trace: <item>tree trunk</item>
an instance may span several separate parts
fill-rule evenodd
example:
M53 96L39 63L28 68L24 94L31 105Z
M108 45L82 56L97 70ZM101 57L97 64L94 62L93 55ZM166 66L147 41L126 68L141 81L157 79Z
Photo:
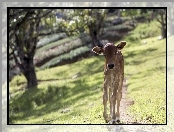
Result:
M166 19L167 15L166 17L166 11L161 9L157 10L158 12L156 13L159 13L160 17L161 18L156 17L157 21L161 24L160 29L161 27L161 34L162 38L166 38L167 37L166 28Z
M87 27L89 28L89 34L92 40L92 47L98 46L102 46L100 43L99 37L97 36L99 36L100 28L95 28L99 25L91 25Z
M97 36L96 35L97 34L96 31L94 31L94 27L91 26L89 26L89 35L90 35L92 42L92 47L94 47L97 46ZM94 33L95 32L95 33ZM96 34L95 34L96 33Z
M19 35L16 35L16 45L18 46L17 51L18 49L18 56L17 56L14 54L13 53L15 60L15 61L18 66L25 77L27 81L27 88L31 88L37 86L37 79L35 71L35 68L33 63L33 59L35 52L36 46L36 42L37 38L27 39L25 39ZM23 47L27 47L27 52L26 50L25 52ZM18 61L17 57L21 58L20 59L20 61ZM29 46L31 47L28 47Z
M22 57L23 59L20 60L22 60L22 64L21 62L20 64L17 58L14 53L13 54L15 61L22 73L25 77L27 81L27 88L35 88L33 87L37 86L38 82L37 84L37 79L35 69L33 62L33 57L29 57L29 58L25 56L26 57ZM20 57L21 58L21 55Z
M35 70L33 62L33 58L31 57L27 58L26 56L23 60L23 64L21 64L20 69L23 74L25 77L27 81L27 88L32 88L36 86L37 86L38 82L37 84L37 79Z
M36 86L37 86L38 82L37 84L37 79L35 69L33 63L33 58L30 58L26 59L25 57L25 64L23 64L23 68L22 71L27 81L27 88L32 88Z
M165 25L163 25L161 30L162 34L161 32L162 36L162 38L166 38L167 36L166 29Z
M121 11L120 10L122 9L118 9L118 14L117 15L119 19L121 16Z
M166 25L165 20L166 16L163 15L167 15L166 14L162 12L160 15L161 15L161 32L162 38L166 38L167 37L166 30Z

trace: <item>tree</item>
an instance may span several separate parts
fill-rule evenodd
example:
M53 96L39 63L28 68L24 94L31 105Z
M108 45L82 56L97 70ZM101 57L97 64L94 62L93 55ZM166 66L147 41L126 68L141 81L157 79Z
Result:
M106 17L107 10L105 9L70 9L66 9L68 10L64 10L64 14L69 17L68 21L62 21L62 23L58 25L61 25L63 31L64 30L67 34L72 35L79 34L80 32L84 32L88 33L92 40L92 44L93 46L100 45L99 38L102 33L101 29L104 21L105 15Z
M124 16L128 16L131 17L132 23L134 23L134 19L136 15L137 17L139 9L124 9L122 12L123 17Z
M86 25L87 23L88 32L92 40L93 47L97 46L96 45L100 46L99 38L102 33L101 29L102 27L103 22L106 15L106 10L101 10L103 9L97 10L98 9L94 9L92 10L88 10L88 16L90 17L89 21L90 20L89 22L87 18L87 22Z
M134 17L141 14L141 16L145 16L148 21L150 21L150 19L154 19L155 18L160 24L160 26L158 26L161 30L161 35L164 39L165 38L167 37L166 30L166 9L137 9L139 10L135 9L127 9L121 13L123 14L121 15L126 16L130 16L132 19L133 22L134 18Z
M41 9L9 9L8 15L9 25L9 48L14 58L16 64L20 69L22 73L25 77L27 81L27 88L29 88L37 86L37 79L35 70L33 62L33 58L35 54L36 49L36 45L38 41L39 33L39 26L42 18L44 18L49 15L52 11L53 10L47 9L49 10Z
M157 9L155 10L154 8L154 12L156 16L157 21L160 23L159 29L160 27L161 31L161 34L162 38L166 38L167 37L166 26L166 17L167 17L166 13L166 9Z

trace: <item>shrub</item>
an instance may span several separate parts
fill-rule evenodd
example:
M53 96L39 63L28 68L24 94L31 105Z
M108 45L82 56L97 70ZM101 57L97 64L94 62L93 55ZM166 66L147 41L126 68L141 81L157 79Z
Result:
M36 66L40 66L44 64L47 61L55 57L63 54L69 52L74 49L85 45L88 45L91 41L90 37L85 35L81 35L79 38L75 39L72 41L68 41L64 43L63 43L60 45L58 45L52 48L48 49L45 51L43 51L35 56L36 61L35 62Z
M36 55L37 55L42 52L55 47L62 44L66 42L73 41L73 40L78 38L78 36L72 36L74 37L70 37L62 39L61 40L50 43L42 47L37 50Z
M37 44L37 48L39 48L45 45L58 40L68 37L67 36L65 33L57 33L59 34L55 34L49 35L45 37L41 38Z
M103 32L112 31L118 31L127 30L128 31L132 29L130 26L126 25L115 25L117 26L112 26L102 29L105 31Z
M84 47L80 47L76 49L72 50L68 53L61 55L52 59L46 63L42 66L41 65L41 69L49 68L54 66L57 65L63 61L67 60L71 60L76 57L84 53L86 53L90 51L90 49L86 46L82 46Z

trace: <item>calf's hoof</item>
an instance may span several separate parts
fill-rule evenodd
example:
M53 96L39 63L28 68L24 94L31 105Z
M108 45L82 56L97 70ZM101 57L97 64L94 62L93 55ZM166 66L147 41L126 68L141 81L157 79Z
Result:
M105 120L105 123L108 123L109 121L110 120Z
M116 122L119 123L120 123L120 117L118 117L120 116L116 117Z
M103 114L103 116L106 124L107 123L108 123L110 119L108 115L109 114Z
M112 120L107 123L109 124L116 124L120 123L120 120Z
M116 122L119 123L120 123L120 119L117 119Z
M116 124L116 120L112 120L107 123L109 124Z

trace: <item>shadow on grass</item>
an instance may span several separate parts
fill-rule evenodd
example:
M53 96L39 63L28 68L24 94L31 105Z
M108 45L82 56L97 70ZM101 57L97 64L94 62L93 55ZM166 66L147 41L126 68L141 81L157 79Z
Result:
M151 52L155 51L158 49L156 48L150 48L146 50L136 51L127 52L124 56L125 64L126 65L137 65L145 62L146 61L148 60L143 59L147 57L147 56L151 56ZM125 61L130 58L136 58L130 62ZM139 58L136 57L139 56Z
M158 60L158 58L162 57L166 58L166 52L162 52L159 54L155 54L153 53L152 55L152 52L156 52L157 48L150 48L146 50L136 51L134 51L126 53L125 57L124 55L125 65L129 66L130 65L135 66L145 63L146 61L153 60ZM166 68L165 64L164 66L153 65L155 66L152 68L147 68L147 71L139 71L132 73L126 73L126 75L127 77L138 81L141 78L147 77L151 78L152 75L153 77L153 73L158 72L156 71L163 72L164 72L165 75ZM143 88L141 87L136 87L131 91L139 91ZM132 83L128 82L130 83L126 84L128 85L128 88ZM129 61L125 61L133 58L133 60L128 62Z
M81 76L88 75L88 76L101 72L103 72L104 68L104 56L98 56L94 59L95 61L85 64L87 63L84 61L80 63L80 66L79 63L75 63L73 64L73 68L76 68L77 69L75 74L73 74L78 76L79 77L83 77ZM70 71L74 69L70 68L72 67L70 66L69 70L65 71L60 71L57 73L55 74L59 77L58 78L65 74L69 75L66 77L69 79L70 79L73 77L68 74L72 72Z
M25 124L25 120L28 120L30 117L37 118L44 115L49 114L56 111L68 108L72 106L77 102L85 99L96 94L98 94L98 90L97 88L93 88L101 85L100 81L94 85L89 87L89 83L86 83L87 80L80 78L71 81L72 85L76 85L72 88L67 85L62 86L48 85L47 89L43 90L44 89L39 89L36 87L25 91L21 96L15 97L10 101L10 112L14 113L10 115L9 122L11 124L16 123L14 122L18 120L20 121L24 121L23 123ZM48 124L51 122L47 122L44 118L42 122L39 123L44 124ZM37 110L37 107L41 106L43 105L45 106ZM80 105L76 107L78 108L76 109L80 109ZM87 104L86 109L88 109L88 105ZM100 79L102 83L102 81L99 77L98 79ZM59 116L56 117L59 118Z

